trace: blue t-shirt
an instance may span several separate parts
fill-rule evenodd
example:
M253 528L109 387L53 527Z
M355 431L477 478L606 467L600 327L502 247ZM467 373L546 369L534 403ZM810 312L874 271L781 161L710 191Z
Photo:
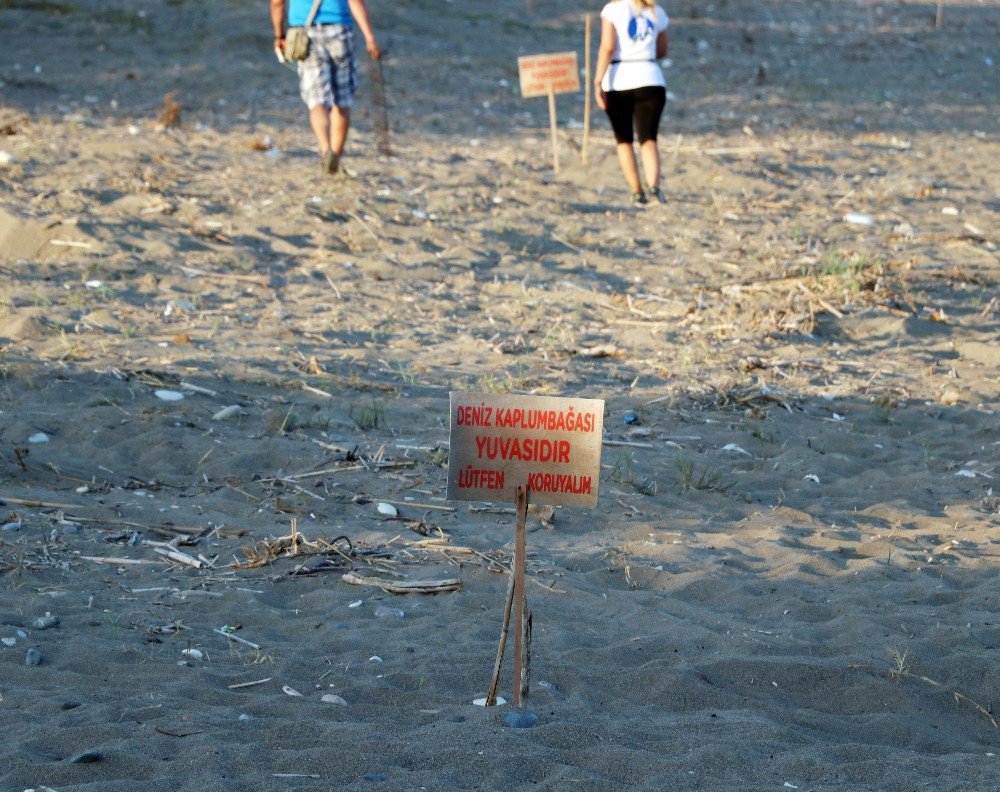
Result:
M352 18L346 0L323 0L313 24L335 24L352 25ZM305 24L315 0L289 0L288 11L288 25L293 26L301 26Z

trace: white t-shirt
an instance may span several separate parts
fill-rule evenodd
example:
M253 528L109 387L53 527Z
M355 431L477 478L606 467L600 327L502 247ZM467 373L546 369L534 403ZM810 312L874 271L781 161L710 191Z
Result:
M612 62L602 80L602 88L606 91L628 90L648 86L665 86L663 72L656 60L656 40L659 34L668 28L668 16L660 6L638 10L632 0L612 0L602 10L601 17L614 25L617 35L617 44L612 57Z

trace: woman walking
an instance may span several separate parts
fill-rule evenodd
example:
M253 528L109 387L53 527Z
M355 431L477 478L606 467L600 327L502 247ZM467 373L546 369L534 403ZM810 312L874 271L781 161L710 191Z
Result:
M664 75L656 60L666 56L668 49L667 33L668 16L653 0L612 0L601 10L602 28L595 77L595 97L597 106L608 114L616 140L618 160L635 204L647 204L647 198L641 184L633 145L634 137L638 136L644 176L649 193L661 203L667 202L659 187L660 169L657 135L666 97Z

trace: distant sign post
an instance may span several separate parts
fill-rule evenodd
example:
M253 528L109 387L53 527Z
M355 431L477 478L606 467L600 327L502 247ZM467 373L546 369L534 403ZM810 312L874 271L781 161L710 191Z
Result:
M559 161L558 156L555 95L561 93L574 93L580 90L576 51L525 56L518 57L518 63L521 93L524 98L548 96L550 128L552 144L554 173L559 174Z
M513 603L514 611L514 704L519 706L527 691L531 614L525 618L526 602L524 583L526 510L529 499L537 504L596 506L598 501L604 406L604 400L463 393L450 393L450 445L447 495L449 499L516 503L517 518L514 559L503 619L503 627L492 682L485 704L494 705Z

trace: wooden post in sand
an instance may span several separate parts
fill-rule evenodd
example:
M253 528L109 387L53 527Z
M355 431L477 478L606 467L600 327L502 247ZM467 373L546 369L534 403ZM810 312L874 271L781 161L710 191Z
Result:
M581 162L586 165L589 143L591 114L591 54L590 50L591 44L591 26L592 14L587 14L585 18L585 73L584 92L585 96L584 119L584 126L581 150Z
M557 124L555 94L580 91L579 72L576 52L557 53L518 57L518 63L521 92L523 97L527 98L544 96L548 98L549 117L554 171L558 175L559 169Z
M555 175L559 175L559 162L557 140L557 125L555 95L551 82L548 89L548 104L553 162L553 168Z
M372 96L372 117L376 148L379 154L386 156L391 156L390 135L391 135L388 114L384 76L381 57L377 59L369 59L369 78Z
M508 634L514 629L513 668L513 705L520 706L528 696L532 615L527 609L526 586L526 519L529 495L538 504L581 506L591 508L597 506L603 433L604 400L591 399L452 392L450 396L448 499L513 503L517 506L514 549L503 613L503 625L487 697L475 702L495 706Z
M519 485L517 489L517 519L515 533L515 547L512 572L514 579L514 623L516 632L514 638L514 673L513 700L514 706L520 706L525 692L522 685L525 654L525 613L526 609L525 578L525 524L527 508L527 489Z

